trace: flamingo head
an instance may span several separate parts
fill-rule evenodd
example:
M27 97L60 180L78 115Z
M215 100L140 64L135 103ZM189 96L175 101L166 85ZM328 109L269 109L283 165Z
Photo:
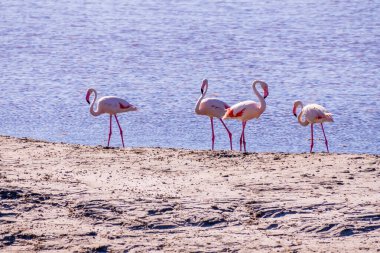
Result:
M267 83L266 83L262 81L260 83L262 88L264 91L264 100L267 96L268 97L269 94L268 87Z
M201 92L201 94L203 94L207 91L208 81L209 80L205 79L202 81Z
M299 105L302 105L302 102L298 100L297 99L294 103L293 108L293 114L296 118L297 116L297 109Z
M89 105L90 103L90 97L93 91L94 93L95 90L91 88L90 87L87 91L86 97L86 101L87 101Z

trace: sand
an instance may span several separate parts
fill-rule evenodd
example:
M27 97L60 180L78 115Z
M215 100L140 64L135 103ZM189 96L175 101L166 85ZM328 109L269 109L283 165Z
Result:
M380 156L364 154L325 154L245 153L226 151L200 151L159 148L106 148L54 143L0 136L0 252L24 252L39 251L64 252L269 252L380 252Z

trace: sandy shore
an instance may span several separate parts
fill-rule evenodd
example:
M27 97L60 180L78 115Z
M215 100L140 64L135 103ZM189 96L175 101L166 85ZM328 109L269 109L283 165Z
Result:
M78 252L139 252L143 251L228 252L254 252L259 250L265 252L380 252L380 156L359 154L291 154L218 152L155 148L111 149L52 143L0 136L0 252L25 251Z

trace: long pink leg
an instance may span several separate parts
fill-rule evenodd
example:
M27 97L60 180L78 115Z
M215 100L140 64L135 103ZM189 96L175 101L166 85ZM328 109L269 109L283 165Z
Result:
M122 143L123 147L125 147L123 137L123 132L118 120L117 116L115 113L115 118L117 122L120 132Z
M321 123L322 130L324 135L326 148L327 148L327 152L329 153L328 143L325 133L323 125L323 123Z
M110 143L110 141L112 133L112 116L110 113L110 123L109 128L110 126L109 130L109 134L108 143L107 147L109 147Z
M215 139L214 130L213 117L210 117L212 132L212 150L214 150L214 143Z
M311 124L311 140L310 153L312 153L313 145L314 147L313 133L313 124Z
M246 153L246 149L245 134L244 135L245 130L246 122L242 122L242 131L240 139L240 151L242 151L242 144L244 144L244 147Z
M240 139L240 151L242 151L242 146L243 138L244 126L244 122L242 122L242 131Z
M243 125L243 140L244 148L244 152L248 152L246 150L246 144L245 135L245 131L246 123L248 122L244 122Z
M227 127L222 119L220 119L220 120L228 133L230 141L230 146L231 150L233 150L232 145L232 135L228 128Z

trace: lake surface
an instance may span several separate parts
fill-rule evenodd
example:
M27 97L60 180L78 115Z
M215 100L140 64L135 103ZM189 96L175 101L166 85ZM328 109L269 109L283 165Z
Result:
M325 126L332 152L380 153L380 84L380 1L287 0L283 1L200 1L144 1L90 0L86 1L68 0L57 1L39 0L31 1L1 0L0 8L0 134L29 137L52 141L96 145L107 145L109 116L92 117L85 99L86 90L90 87L97 89L100 96L116 95L139 107L141 111L124 114L119 117L124 128L126 146L151 146L208 149L212 145L209 118L194 115L194 106L200 94L200 85L203 78L209 79L208 97L217 97L230 104L245 100L257 100L250 85L255 78L265 80L269 86L267 109L259 120L249 122L246 129L247 149L253 151L305 152L309 149L310 128L300 126L292 113L293 100L299 99L306 103L318 102L333 113L335 122ZM221 124L217 121L215 148L229 149L228 138ZM228 121L234 140L234 148L238 149L241 122ZM316 127L315 151L325 151L320 128ZM115 123L111 145L120 146L121 140Z

